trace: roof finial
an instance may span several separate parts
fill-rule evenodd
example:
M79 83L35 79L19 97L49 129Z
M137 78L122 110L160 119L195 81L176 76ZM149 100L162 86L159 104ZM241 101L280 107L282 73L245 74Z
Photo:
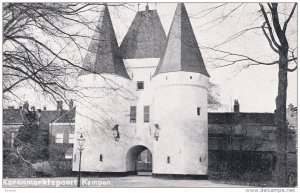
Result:
M149 7L148 2L146 6L146 11L149 11Z

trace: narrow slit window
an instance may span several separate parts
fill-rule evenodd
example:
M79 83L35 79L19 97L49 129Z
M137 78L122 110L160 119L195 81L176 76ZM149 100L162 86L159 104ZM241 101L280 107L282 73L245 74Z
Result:
M136 123L136 106L131 106L130 109L130 123Z
M168 155L167 159L167 163L170 164L170 157Z
M103 156L104 155L100 154L100 161L103 162Z
M148 106L144 106L144 121L145 123L149 123L150 119L150 107Z
M199 107L197 107L197 115L200 116L201 108Z
M201 162L202 161L200 156L199 161Z

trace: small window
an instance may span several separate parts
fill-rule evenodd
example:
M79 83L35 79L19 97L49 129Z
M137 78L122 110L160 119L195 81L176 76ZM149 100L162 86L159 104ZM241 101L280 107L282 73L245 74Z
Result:
M197 115L200 116L201 108L199 107L197 107Z
M74 134L69 134L68 144L69 143L70 144L74 144Z
M131 106L130 109L130 123L136 123L136 106Z
M170 164L170 157L168 155L167 159L167 163Z
M100 161L103 162L103 156L104 155L100 154Z
M58 143L63 143L63 134L61 133L57 133L56 136L55 142Z
M150 118L150 107L148 106L144 106L144 122L147 123L149 122Z
M76 159L76 154L74 154L74 158L73 160L75 163Z
M192 79L192 76L190 76L190 79Z
M167 77L166 75L166 79L167 81Z
M144 88L144 82L142 81L138 81L137 84L137 90L143 90Z
M199 161L201 162L202 161L200 156Z
M14 145L15 135L15 133L11 133L11 147L15 146Z
M72 154L65 154L65 159L72 159Z

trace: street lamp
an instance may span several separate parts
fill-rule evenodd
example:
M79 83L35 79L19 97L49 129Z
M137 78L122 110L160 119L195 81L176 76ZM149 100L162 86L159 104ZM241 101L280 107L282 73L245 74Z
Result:
M83 138L82 134L81 134L79 139L77 139L79 146L78 151L79 149L80 154L79 159L79 167L78 182L77 187L80 187L80 183L81 175L80 177L81 167L81 159L83 148L84 150L83 146L86 140L87 139Z

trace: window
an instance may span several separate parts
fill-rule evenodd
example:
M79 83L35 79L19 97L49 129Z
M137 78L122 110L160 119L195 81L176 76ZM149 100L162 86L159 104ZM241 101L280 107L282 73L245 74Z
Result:
M197 115L200 116L200 114L201 108L199 107L197 107Z
M199 161L201 162L202 161L200 156Z
M143 90L144 88L144 82L142 81L138 81L137 84L137 90Z
M130 109L130 123L136 123L136 106L131 106Z
M100 154L100 161L103 162L103 156L104 155Z
M55 142L58 143L63 143L63 134L61 133L57 133L56 136L56 138Z
M74 134L69 134L69 136L68 143L73 144L74 144Z
M14 145L15 135L15 133L11 133L11 147L15 146Z
M170 164L170 157L168 155L167 159L167 163Z
M65 153L65 159L72 159L73 155L73 148L68 148Z
M192 79L192 76L190 76L190 79Z
M148 106L144 106L144 122L147 123L149 122L150 112L150 107Z

